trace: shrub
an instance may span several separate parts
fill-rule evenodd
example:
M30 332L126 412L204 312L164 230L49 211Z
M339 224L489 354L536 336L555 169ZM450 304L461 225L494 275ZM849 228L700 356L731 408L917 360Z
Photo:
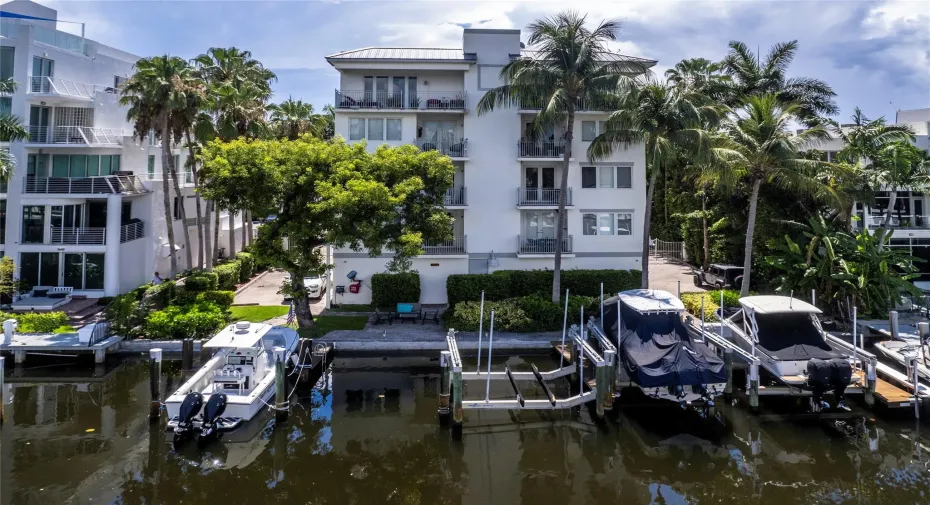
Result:
M176 285L174 281L168 280L158 285L154 285L147 289L142 299L146 305L154 309L160 309L170 305L175 296L175 289Z
M217 289L224 290L234 290L236 285L240 278L240 262L233 260L214 267L214 272L218 277Z
M206 291L198 294L196 300L198 303L203 302L207 302L215 304L225 310L231 306L234 300L235 292L231 291L224 291L215 290L211 291Z
M213 272L195 272L184 279L184 285L187 290L194 293L197 293L216 290L218 285L218 275Z
M398 303L417 303L420 299L420 278L417 272L391 274L381 273L372 275L371 281L372 295L372 304L376 307L388 308L393 307Z
M704 310L705 322L714 322L718 321L715 313L719 308L719 291L717 291L715 297L715 292L696 292L682 293L681 298L686 310L700 320L701 314L701 309L702 297L704 301Z
M0 322L9 319L13 319L17 321L17 332L26 333L52 333L64 326L70 328L69 323L69 318L64 312L56 311L57 312L12 314L0 313Z
M238 252L235 257L240 264L239 278L239 282L246 282L252 275L255 271L255 263L253 255L247 252Z
M495 331L529 331L532 322L525 312L513 299L498 301L486 301L484 313L484 328L486 332L490 327L490 311L495 310ZM457 303L452 311L451 316L446 318L446 326L462 331L477 331L479 326L480 312L480 302L467 301Z
M147 311L142 303L136 297L135 291L114 297L112 303L108 305L105 311L106 320L110 323L111 329L115 335L128 337L138 335L147 315Z
M490 324L490 311L495 310L495 331L531 332L561 331L564 315L564 300L556 305L547 297L537 294L531 296L510 298L505 300L485 302L484 321L484 330L488 331ZM472 301L465 301L458 303L444 314L447 327L465 331L477 331L480 309L480 302ZM597 315L599 303L598 297L571 296L569 303L569 325L578 323L579 310L584 306L587 320L588 315Z
M451 308L461 301L480 301L481 290L485 290L485 299L494 301L515 297L538 295L548 299L551 295L553 272L549 270L503 270L488 274L471 274L449 275L447 282L447 292L448 302ZM641 272L637 270L579 270L563 270L561 276L561 292L569 288L571 297L580 296L600 296L600 283L603 282L605 297L621 291L639 288Z
M485 290L485 300L502 300L510 297L510 276L501 272L496 272L492 274L458 274L447 276L447 294L449 307L453 307L460 301L476 301L480 300L482 290Z
M569 289L571 295L593 296L598 297L600 293L600 283L604 283L605 298L610 295L627 290L640 288L641 272L637 270L626 271L605 269L601 270L589 270L580 269L576 270L566 270L562 272L561 281L561 290Z
M145 323L145 331L147 336L154 339L168 339L203 338L211 336L217 329L226 323L226 312L214 303L202 302L185 307L173 306L149 314Z

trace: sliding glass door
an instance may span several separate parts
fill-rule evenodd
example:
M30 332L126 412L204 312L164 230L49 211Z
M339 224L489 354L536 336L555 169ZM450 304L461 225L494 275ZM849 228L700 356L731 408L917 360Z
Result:
M22 252L20 256L20 279L30 286L46 286L53 287L62 286L71 287L76 290L102 290L104 286L104 264L105 254L98 253Z

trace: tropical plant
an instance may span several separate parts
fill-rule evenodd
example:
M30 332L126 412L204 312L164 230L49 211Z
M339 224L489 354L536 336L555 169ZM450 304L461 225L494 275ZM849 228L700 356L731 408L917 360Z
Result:
M787 71L796 54L798 44L796 40L774 44L763 61L758 53L754 54L744 43L736 41L729 42L730 51L722 62L724 70L732 79L726 103L734 107L739 106L746 97L766 95L774 95L781 106L786 107L790 104L796 104L795 113L801 121L811 126L820 122L819 117L823 115L831 115L838 112L838 108L833 98L836 94L829 85L821 80L804 77L787 78Z
M713 100L723 101L726 97L731 83L731 77L724 73L723 62L713 62L704 58L683 59L673 67L665 72L666 81L671 84L691 90L704 95Z
M728 187L734 187L738 181L746 180L751 188L747 222L744 255L744 274L741 289L742 296L747 296L751 285L753 241L760 190L763 184L773 184L781 190L825 200L839 201L834 189L822 182L821 173L835 168L825 162L803 158L800 153L803 148L815 145L829 138L829 133L821 124L794 135L790 126L802 109L798 104L782 105L777 95L749 96L744 107L729 116L722 125L723 135L716 137L714 153L725 162L708 164L704 180Z
M608 43L616 40L619 24L616 20L604 21L592 29L585 26L586 18L574 12L564 12L548 18L538 20L530 24L528 42L532 50L529 56L514 59L501 68L500 77L505 84L490 90L480 99L476 109L479 115L489 113L500 107L538 106L539 110L532 124L536 132L560 126L564 129L564 148L560 188L568 188L568 172L576 112L580 103L605 105L625 76L645 74L649 67L641 60L622 58L609 50ZM559 193L552 299L556 303L560 297L560 279L566 215L566 190Z
M170 197L169 177L177 178L171 151L175 114L187 106L188 90L180 84L190 76L191 68L183 58L165 55L137 60L135 65L136 71L121 87L120 104L128 106L127 119L134 123L134 139L145 139L150 131L154 131L156 136L161 139L162 153L162 185L164 210L167 223L167 233L169 245L170 269L170 277L174 277L178 271L174 232L172 223L172 209Z
M290 98L279 104L273 104L268 107L270 113L270 121L272 130L278 138L286 138L290 140L295 140L303 134L310 134L319 138L324 138L325 132L328 122L325 114L315 114L313 105L299 100L294 100Z
M17 116L3 112L0 116L0 142L10 142L28 139L29 135L28 129L22 124L22 119ZM0 148L0 181L8 181L15 171L15 159L9 151L10 150ZM0 80L0 95L16 93L17 85L15 81L10 78Z
M593 160L605 158L618 146L627 147L638 144L645 145L646 167L649 179L647 190L642 240L642 288L648 288L649 265L648 261L653 199L658 178L664 169L672 165L680 152L688 152L696 162L710 155L711 136L703 125L715 122L723 110L704 95L688 88L659 82L652 80L615 96L620 106L610 114L605 124L605 131L596 137L588 148L588 157Z

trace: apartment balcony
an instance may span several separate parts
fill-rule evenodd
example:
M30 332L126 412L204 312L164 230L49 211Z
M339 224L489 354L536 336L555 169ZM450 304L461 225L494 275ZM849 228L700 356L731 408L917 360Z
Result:
M138 220L121 226L120 233L120 243L124 243L143 238L145 234L144 222Z
M144 186L140 178L135 175L111 175L80 178L56 177L43 178L29 177L24 177L23 194L42 194L81 195L90 194L94 195L105 194L140 194L149 192Z
M517 235L518 247L518 257L523 256L550 256L555 254L558 246L556 238L533 238ZM572 241L572 235L568 235L562 239L561 250L562 254L573 254Z
M559 188L517 188L517 207L521 209L525 208L532 209L557 209L562 190ZM572 188L567 188L566 193L566 207L573 207L572 196Z
M352 110L386 109L419 112L464 112L466 108L466 91L436 91L422 92L409 95L387 91L341 90L335 90L335 103L337 109Z
M457 188L450 188L444 196L444 207L467 207L467 187L459 187Z
M540 160L563 161L566 146L564 141L544 141L520 140L518 143L518 160Z
M79 101L84 102L93 101L98 92L103 92L116 93L115 88L98 85L80 83L53 77L41 76L28 76L27 81L28 86L26 90L27 94L32 95L39 99L45 100L49 98L59 98L65 101Z
M463 256L467 255L466 240L467 236L459 236L446 241L430 242L425 242L422 246L424 251L423 256Z
M86 45L83 37L51 28L35 25L33 25L33 33L34 41L76 53L86 55ZM18 28L24 24L17 19L0 18L0 32L6 37L11 37L15 38L18 34Z
M81 228L69 227L55 227L50 227L49 244L56 245L105 245L106 231L104 227Z
M102 128L83 126L53 126L55 127L28 125L29 135L25 147L53 147L57 146L70 147L82 146L89 147L111 147L120 148L123 135L122 131L109 128Z
M612 111L615 107L605 103L583 98L577 99L576 108L576 112L603 112ZM537 101L521 102L519 108L519 112L524 113L532 113L542 109L542 100L535 100Z
M901 215L893 214L888 228L894 229L911 230L930 230L930 216L926 215ZM865 227L869 229L876 229L881 228L884 221L884 215L876 215L866 215L861 221L856 221L855 227L859 229Z
M454 159L463 160L467 158L467 139L455 141L442 141L417 139L412 142L422 151L426 151L437 150L442 154Z

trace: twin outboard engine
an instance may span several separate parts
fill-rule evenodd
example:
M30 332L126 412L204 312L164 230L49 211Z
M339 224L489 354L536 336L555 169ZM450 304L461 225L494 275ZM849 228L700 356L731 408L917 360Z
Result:
M179 410L178 423L174 430L175 436L182 436L190 434L194 428L193 421L194 417L199 414L203 404L203 397L201 393L195 391L187 394L181 405Z
M852 367L847 360L840 358L834 358L829 360L811 359L807 363L808 383L812 391L815 406L829 408L829 404L823 400L823 396L826 391L831 389L837 401L837 407L844 408L845 392L852 379Z
M200 437L205 438L215 434L217 428L216 423L225 411L227 404L227 396L223 393L212 394L204 409Z

